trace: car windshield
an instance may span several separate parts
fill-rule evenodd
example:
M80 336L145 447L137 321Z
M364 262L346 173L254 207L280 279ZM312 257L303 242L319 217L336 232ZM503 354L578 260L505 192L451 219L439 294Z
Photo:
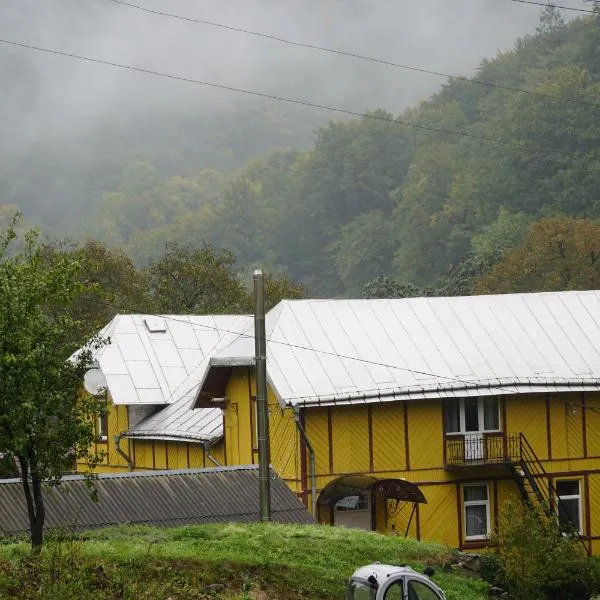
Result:
M365 581L355 580L351 580L347 589L347 600L374 600L376 597L377 587Z

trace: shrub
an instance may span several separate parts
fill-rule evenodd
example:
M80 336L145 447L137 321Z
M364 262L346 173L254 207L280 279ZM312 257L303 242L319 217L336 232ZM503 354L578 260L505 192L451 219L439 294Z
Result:
M549 518L540 510L511 501L506 503L501 513L496 540L498 551L497 555L502 583L517 600L580 600L589 599L600 591L600 569L597 563L586 555L574 537L562 534L555 519Z

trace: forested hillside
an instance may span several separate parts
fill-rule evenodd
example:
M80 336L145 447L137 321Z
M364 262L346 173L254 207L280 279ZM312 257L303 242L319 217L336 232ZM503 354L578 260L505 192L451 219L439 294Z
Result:
M420 293L459 293L600 286L600 228L593 222L600 217L600 17L589 15L565 23L556 9L546 9L536 33L518 40L514 49L482 62L474 78L482 84L456 78L446 82L432 98L397 115L375 110L361 119L333 120L318 129L309 150L302 145L324 113L307 113L306 122L290 121L276 103L269 114L243 115L205 124L206 134L215 140L213 156L201 158L189 152L183 167L176 131L170 131L162 155L130 150L130 161L117 152L109 158L127 163L117 181L105 181L100 168L94 191L98 198L80 234L122 247L141 266L160 257L167 242L198 246L205 242L232 252L238 259L238 269L246 271L255 264L285 274L316 296L402 295ZM233 156L225 149L244 145L223 141L237 135L251 145ZM555 261L570 261L561 276L543 277L545 271L557 271ZM253 146L252 126L272 133ZM537 275L517 281L524 271ZM194 160L204 168L194 171Z

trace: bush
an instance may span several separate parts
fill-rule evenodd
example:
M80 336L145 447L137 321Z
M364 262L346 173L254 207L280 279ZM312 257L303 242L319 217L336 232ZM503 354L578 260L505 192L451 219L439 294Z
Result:
M548 518L542 511L514 502L507 502L502 510L496 540L498 548L497 558L499 569L495 572L502 578L497 583L503 586L518 600L581 600L588 599L600 592L600 568L598 562L586 555L574 537L562 534L555 519Z

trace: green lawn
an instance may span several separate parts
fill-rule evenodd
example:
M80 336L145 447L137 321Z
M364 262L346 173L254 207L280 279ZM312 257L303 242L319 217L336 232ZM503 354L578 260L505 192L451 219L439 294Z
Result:
M356 567L375 561L396 564L407 563L420 570L428 563L436 568L434 579L445 591L450 600L477 600L486 598L486 585L443 570L453 554L442 546L365 532L320 526L232 524L228 525L192 526L169 529L136 526L112 528L89 533L76 540L49 540L40 558L31 557L27 543L6 543L0 546L0 598L95 599L116 599L161 598L173 600L189 599L270 599L343 600L345 582ZM225 590L210 588L210 584L225 584Z

